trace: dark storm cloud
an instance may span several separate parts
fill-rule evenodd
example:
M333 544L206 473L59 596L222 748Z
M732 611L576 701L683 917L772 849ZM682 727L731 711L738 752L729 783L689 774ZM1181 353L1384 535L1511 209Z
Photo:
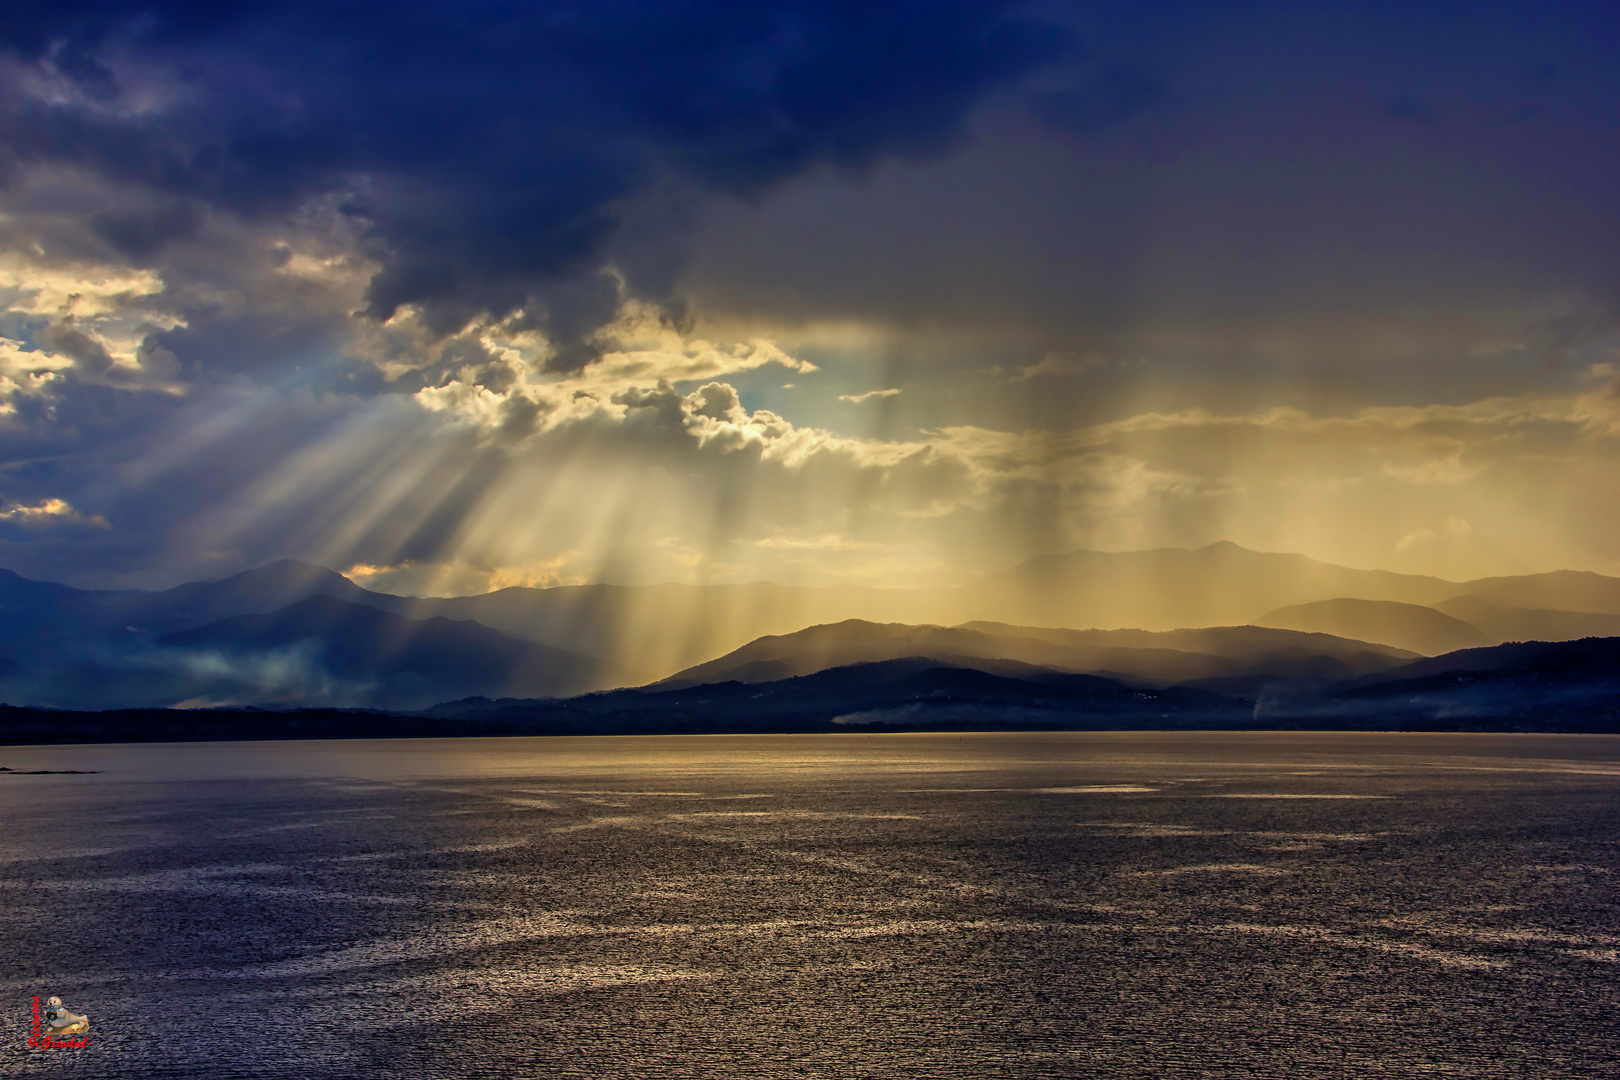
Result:
M1088 51L1084 62L1040 75L1022 99L984 112L964 149L929 167L885 166L860 189L812 178L794 184L759 212L719 206L707 218L685 286L701 308L777 325L853 319L923 338L933 377L907 389L906 409L925 409L957 381L994 366L1016 374L1053 352L1147 361L1110 393L1099 369L1070 393L1044 385L1035 404L993 393L962 393L915 424L976 421L999 427L1061 426L1083 416L1112 415L1151 381L1178 392L1153 407L1251 408L1287 384L1314 407L1519 392L1597 360L1620 324L1620 221L1614 192L1620 189L1620 7L1588 5L1146 5L1108 16L1074 5L1062 10ZM807 354L830 371L837 360Z
M167 200L159 205L132 210L102 210L91 216L90 223L93 232L132 262L139 263L148 262L172 241L189 238L198 230L200 215L194 206L179 200Z
M590 575L605 549L668 574L708 551L735 554L737 575L810 572L830 558L876 582L937 542L940 565L1003 565L1020 554L1078 544L1208 543L1253 522L1249 543L1297 548L1345 533L1342 555L1365 564L1454 542L1450 513L1495 544L1488 521L1556 521L1531 495L1578 488L1576 481L1488 487L1511 470L1488 453L1544 414L1573 442L1613 439L1620 241L1619 8L1579 5L910 3L188 4L18 3L0 7L0 509L0 566L92 584L148 584L229 571L279 556L511 566ZM1378 409L1462 407L1500 394L1520 402L1471 436L1417 440ZM1611 513L1585 491L1568 520L1593 521L1581 566L1613 563ZM1355 453L1322 456L1330 419L1363 411ZM1556 522L1521 542L1513 558L1544 569ZM1600 477L1610 460L1583 444L1559 453ZM1310 504L1313 477L1341 493Z
M1166 91L1166 83L1148 72L1119 67L1110 67L1086 79L1079 88L1043 92L1034 96L1032 106L1035 114L1056 128L1084 135L1097 134L1128 119L1162 100Z
M199 202L252 218L285 214L316 194L341 192L343 213L363 224L379 267L366 298L367 313L382 320L406 304L421 306L432 329L448 334L484 312L502 316L521 308L567 344L582 342L612 314L616 299L594 282L634 203L672 185L751 197L818 164L860 170L889 155L923 158L953 146L974 103L1064 54L1068 36L1054 24L1015 19L998 0L930 3L315 3L204 5L159 3L14 3L0 19L0 38L18 63L0 120L6 172L42 162L69 162L165 196L150 208L100 211L89 221L95 234L127 258L141 262L197 231ZM671 263L653 254L639 261L620 250L615 263L635 293L657 299L669 293ZM564 367L592 359L588 346L561 353Z

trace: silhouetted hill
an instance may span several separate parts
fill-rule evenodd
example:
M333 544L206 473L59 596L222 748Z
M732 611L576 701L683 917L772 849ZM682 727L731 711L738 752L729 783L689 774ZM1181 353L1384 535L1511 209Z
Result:
M1306 728L1373 722L1416 730L1471 729L1620 732L1620 638L1594 638L1568 642L1524 642L1464 650L1417 661L1393 670L1352 680L1317 695L1274 696L1256 701L1256 721L1273 723L1286 718Z
M1456 593L1457 585L1437 578L1351 569L1313 560L1303 555L1255 552L1226 541L1195 550L1173 549L1119 553L1083 551L1040 557L966 587L963 591L973 618L1067 627L1166 629L1247 624L1263 612L1287 605L1342 596L1425 604Z
M633 657L637 666L661 674L679 671L740 648L759 637L786 635L807 626L852 621L950 626L977 621L1079 628L1139 628L1161 631L1184 627L1241 625L1276 606L1347 595L1425 603L1453 594L1460 586L1434 578L1348 569L1294 555L1253 552L1228 542L1200 549L1113 553L1083 551L1040 557L960 588L880 589L848 587L792 587L761 583L738 585L575 586L544 589L513 588L477 597L401 600L388 609L418 617L471 618L515 636L614 657ZM1199 678L1212 672L1188 670L1185 678Z
M88 627L99 628L108 622L107 606L110 602L130 600L145 595L137 592L100 592L81 590L60 584L30 580L8 570L0 569L0 647L11 645L30 645L64 636L82 636Z
M461 699L405 716L370 710L155 709L78 712L0 707L0 743L259 738L395 737L444 735L771 732L855 730L1237 729L1485 730L1620 732L1620 639L1594 639L1568 643L1532 643L1473 650L1414 662L1390 676L1371 676L1317 692L1237 698L1180 687L1157 691L1097 676L1045 672L1014 678L908 658L827 669L808 676L763 683L720 682L673 689L624 689L564 699Z
M1544 676L1555 681L1575 680L1579 684L1620 684L1620 636L1560 642L1517 642L1463 650L1411 662L1378 674L1361 677L1350 684L1355 689L1398 686L1416 679L1463 673L1507 673Z
M913 657L831 668L811 675L753 684L730 681L672 689L654 687L610 692L560 702L478 701L448 702L427 711L431 715L487 723L501 722L551 731L635 730L684 731L816 730L856 726L956 728L1067 728L1238 723L1250 713L1247 704L1214 694L1186 689L1151 690L1103 677L1048 672L1033 678L1014 678L939 664L929 659Z
M1016 662L1061 670L1076 670L1070 665L1075 651L1038 640L957 628L876 623L852 619L830 625L813 626L790 634L765 636L719 658L687 669L658 685L668 688L722 681L764 682L809 675L829 668L922 656L961 667L973 666L973 661Z
M1474 597L1505 607L1592 613L1620 614L1620 579L1590 572L1565 570L1539 574L1481 579L1464 583L1447 593L1445 598Z
M1482 595L1581 593L1600 606L1620 582L1592 574L1553 574L1465 583L1331 566L1300 556L1252 552L1228 543L1198 549L1124 553L1077 552L1039 558L962 588L898 589L791 587L764 583L710 586L664 585L515 588L467 598L412 598L371 592L324 568L286 560L224 579L154 592L79 590L0 572L0 657L0 700L52 703L105 701L110 694L129 693L126 703L235 700L207 667L187 664L157 639L234 616L274 612L312 596L327 596L407 618L472 620L512 637L659 677L700 665L761 639L848 620L926 626L961 639L902 642L815 659L817 665L915 654L985 670L1014 673L1020 663L1059 670L1100 671L1158 684L1187 683L1253 693L1280 681L1315 685L1382 669L1394 654L1379 645L1262 637L1286 632L1235 626L1274 608L1338 597L1423 603L1491 602ZM266 663L245 684L293 692L303 666ZM801 661L758 656L741 677L758 680L805 672ZM1527 627L1548 638L1596 628L1572 623L1577 605L1544 603L1570 613L1550 630L1544 614ZM972 631L1024 640L1015 647L962 637ZM344 682L332 689L360 696L365 684ZM1144 628L1096 632L1078 628L1111 624ZM1208 630L1164 630L1203 624Z
M940 729L1205 727L1460 730L1620 731L1620 639L1598 641L1494 647L1416 661L1389 674L1368 676L1323 689L1293 687L1252 697L1203 692L1185 686L1155 690L1093 675L1046 673L1016 678L940 665L924 657L833 667L810 675L760 683L722 682L672 688L647 687L550 702L476 700L446 703L428 711L433 715L554 732L814 730L865 725Z
M82 597L88 599L96 594L55 583L31 580L6 569L0 569L0 610L9 613L34 610L41 607L73 602Z
M378 597L329 569L293 560L279 560L222 580L190 583L111 605L118 617L138 625L157 636L239 615L266 613L282 609L310 597L329 597L344 601L380 606Z
M1343 597L1276 609L1255 620L1257 625L1298 631L1322 633L1392 646L1425 655L1434 655L1491 643L1491 639L1477 627L1431 607L1388 601L1364 600Z
M1131 629L1107 630L1018 626L980 621L963 624L963 628L1035 638L1077 649L1127 649L1149 651L1171 651L1220 657L1249 664L1263 664L1300 657L1328 656L1362 673L1382 670L1419 655L1394 647L1328 635L1245 625L1188 628L1163 631Z
M1264 682L1295 679L1330 682L1399 665L1414 655L1406 651L1322 635L1248 627L1234 627L1164 632L1075 630L1021 627L982 622L957 627L917 626L851 620L757 640L719 659L685 670L660 685L674 687L726 680L762 682L809 674L826 668L922 655L941 663L1011 674L1008 662L1067 672L1103 672L1115 677L1164 685L1202 680L1247 677Z
M474 597L405 599L390 609L415 617L470 618L514 636L614 658L661 677L722 654L764 635L790 633L808 625L851 618L931 620L950 607L950 590L894 590L848 587L799 587L762 583L698 586L667 583L642 586L593 585L540 588L513 587Z
M154 637L235 615L268 612L312 596L323 595L386 609L398 599L369 592L326 568L290 560L282 560L220 580L188 583L157 592L133 590L82 590L51 583L31 581L0 569L0 610L6 617L0 624L0 643L40 644L58 637L85 638L108 637L121 642L143 637Z
M1432 604L1435 609L1476 626L1493 642L1528 641L1557 641L1620 635L1620 615L1600 614L1582 612L1504 607L1475 596L1464 596Z

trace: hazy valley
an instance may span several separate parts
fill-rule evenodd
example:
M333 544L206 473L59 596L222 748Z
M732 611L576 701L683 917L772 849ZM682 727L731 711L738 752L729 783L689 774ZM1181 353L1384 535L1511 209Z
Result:
M1513 668L1494 647L1510 641L1554 642L1620 636L1620 580L1594 574L1558 573L1464 582L1343 568L1297 556L1260 553L1223 543L1201 549L1046 556L957 589L893 590L753 584L511 588L476 596L425 599L370 591L325 568L285 560L220 581L190 583L160 592L84 591L7 574L0 578L0 702L57 710L301 708L380 709L572 730L608 728L815 726L855 714L872 723L1019 726L1183 724L1227 726L1295 713L1332 722L1377 708L1431 716L1492 714L1491 693L1508 712L1528 708L1524 687L1499 674L1444 694L1434 686L1397 704L1381 700L1406 682L1476 665ZM1558 693L1590 705L1611 693L1599 659L1563 677ZM575 699L566 716L550 700Z

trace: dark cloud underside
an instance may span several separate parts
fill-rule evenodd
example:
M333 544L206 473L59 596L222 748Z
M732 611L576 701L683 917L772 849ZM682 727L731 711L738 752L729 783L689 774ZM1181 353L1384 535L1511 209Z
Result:
M1620 7L1570 3L1093 4L1072 2L67 3L0 8L0 566L91 583L170 581L290 555L367 568L389 581L437 565L468 586L602 576L943 582L1064 547L1240 542L1453 576L1569 566L1620 569L1620 64Z
M745 3L117 5L12 4L2 33L14 56L61 81L55 95L14 98L0 129L11 172L37 161L71 162L178 199L141 214L107 212L93 219L97 232L132 259L143 260L196 227L189 200L252 216L284 213L319 193L338 193L345 213L361 221L380 268L367 296L369 314L385 319L404 304L423 305L446 333L482 312L500 317L525 306L561 305L558 323L577 337L606 319L578 297L546 288L601 268L631 203L670 183L752 197L818 164L860 170L893 153L914 158L942 153L960 139L967 111L986 94L1063 55L1068 36L1054 24L1011 18L1004 3L765 4ZM653 265L635 287L657 298L668 294L670 282Z

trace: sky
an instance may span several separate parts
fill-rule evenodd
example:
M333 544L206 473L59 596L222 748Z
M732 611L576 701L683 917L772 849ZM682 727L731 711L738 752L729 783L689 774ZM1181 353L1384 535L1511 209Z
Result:
M157 587L293 557L328 565L373 588L430 595L609 580L954 585L1041 553L1235 543L1356 566L1462 578L1572 568L1620 574L1620 7L1599 3L1266 4L487 2L12 2L0 12L0 568L86 587Z

